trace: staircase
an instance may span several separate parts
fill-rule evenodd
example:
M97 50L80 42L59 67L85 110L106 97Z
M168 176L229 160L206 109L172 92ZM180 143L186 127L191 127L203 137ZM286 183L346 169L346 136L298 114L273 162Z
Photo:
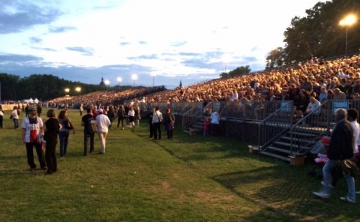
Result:
M299 132L295 131L292 134L290 130L282 136L260 152L263 156L264 155L290 162L290 156L295 154L298 155L303 155L307 153L320 139L317 132L313 132L310 130L306 132Z
M194 120L194 121L184 129L184 132L190 133L190 131L197 133L195 134L203 132L204 124L204 119L200 117L199 117L195 119Z
M327 101L322 106L312 112L289 127L284 124L281 125L277 124L282 128L272 134L268 133L268 131L274 131L272 124L271 124L276 117L276 114L271 115L260 124L260 141L259 139L260 154L290 162L290 156L306 155L321 138L324 135L330 135L330 131L334 124L332 120L333 117ZM326 107L327 113L317 111L324 110ZM292 123L291 118L286 120Z

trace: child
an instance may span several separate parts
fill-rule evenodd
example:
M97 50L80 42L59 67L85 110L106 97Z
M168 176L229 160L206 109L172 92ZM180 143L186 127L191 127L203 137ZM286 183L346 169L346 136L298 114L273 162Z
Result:
M207 136L209 135L209 124L210 126L209 118L205 118L204 123L204 134L202 135Z

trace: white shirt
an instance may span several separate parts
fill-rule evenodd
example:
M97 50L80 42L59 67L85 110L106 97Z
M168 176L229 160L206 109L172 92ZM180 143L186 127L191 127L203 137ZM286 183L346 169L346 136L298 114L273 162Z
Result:
M359 152L358 148L359 136L360 131L359 133L360 128L359 130L359 124L355 121L351 121L353 122L350 122L352 126L353 130L354 143L354 148L353 146L354 153L358 153Z
M41 128L43 128L43 122L41 118L37 117L37 123L33 124L30 124L29 119L28 117L27 117L23 119L22 125L22 129L24 129L26 130L25 137L25 142L27 143L34 142L38 142L36 141L36 137L40 132L41 134Z
M152 118L152 123L156 123L160 122L163 118L162 113L158 110L154 112Z
M14 109L11 113L13 119L19 119L18 113L16 108L15 111Z
M211 119L211 124L219 124L220 118L219 114L217 112L213 112L210 117Z
M320 111L322 110L318 109L321 105L321 103L317 100L313 103L309 102L308 106L307 107L307 111L309 108L312 112L313 110L315 114L320 114Z
M96 116L96 119L98 128L98 132L101 133L107 133L108 131L108 126L112 124L111 123L108 117L109 116L107 116L103 114L100 114Z

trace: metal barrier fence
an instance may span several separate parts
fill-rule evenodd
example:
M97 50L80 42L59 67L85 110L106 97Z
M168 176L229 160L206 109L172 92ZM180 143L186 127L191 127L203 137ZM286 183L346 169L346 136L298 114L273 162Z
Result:
M283 101L283 103L279 103L280 107L275 111L259 123L259 128L258 143L260 150L262 150L273 142L290 129L291 125L292 126L294 115L293 101Z
M313 111L300 120L292 126L290 130L291 138L291 153L300 155L306 153L311 145L320 140L323 135L330 136L332 129L335 125L335 121L334 116L335 112L338 108L342 108L346 110L352 108L359 110L360 108L360 100L328 100L317 109ZM358 119L359 122L359 116Z

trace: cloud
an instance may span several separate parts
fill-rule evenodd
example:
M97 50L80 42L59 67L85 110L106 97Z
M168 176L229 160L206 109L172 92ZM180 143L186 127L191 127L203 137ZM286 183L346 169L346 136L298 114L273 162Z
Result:
M158 59L158 56L154 54L150 55L143 55L136 57L127 57L127 59L132 60L148 59Z
M139 41L138 43L142 45L146 45L148 43L144 41Z
M45 7L41 7L27 2L24 3L20 1L1 1L0 20L0 34L15 33L28 29L36 25L48 24L56 20L62 13L58 10L54 8Z
M51 33L59 33L64 32L77 30L77 28L69 26L63 26L61 27L50 27L49 30Z
M29 39L31 43L41 43L42 41L43 40L37 37L30 37Z
M5 63L22 62L26 62L39 61L44 60L40 57L38 57L30 55L26 55L10 54L3 54L5 55L0 55L0 63Z
M120 45L123 46L130 44L129 42L121 42Z
M88 47L84 48L85 47L66 47L66 49L70 51L80 52L83 54L81 55L88 56L92 56L93 54L93 49Z
M184 52L179 52L178 55L185 56L200 56L203 54L201 53Z
M188 41L185 41L181 42L175 42L171 43L171 46L176 47L184 46L187 42Z
M49 48L33 47L30 48L40 50L52 52L56 52L58 50L56 50Z

